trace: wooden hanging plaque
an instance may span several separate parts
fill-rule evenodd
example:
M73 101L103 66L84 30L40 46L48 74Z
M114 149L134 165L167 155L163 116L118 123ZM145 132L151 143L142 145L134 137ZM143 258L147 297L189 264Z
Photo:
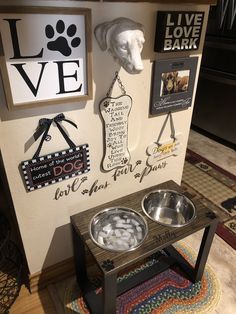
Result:
M132 98L127 95L123 95L117 98L107 97L103 99L100 104L100 110L102 117L104 121L104 131L105 135L104 137L105 151L102 163L102 167L104 171L109 171L117 167L121 167L127 164L130 160L130 154L128 150L128 117L132 104Z
M175 157L179 155L181 150L181 143L180 139L182 138L181 134L178 134L175 139L176 140L169 140L171 139L162 142L162 144L153 143L147 147L147 153L148 157L147 162L148 165L152 166L158 162L159 161L168 158L172 156Z

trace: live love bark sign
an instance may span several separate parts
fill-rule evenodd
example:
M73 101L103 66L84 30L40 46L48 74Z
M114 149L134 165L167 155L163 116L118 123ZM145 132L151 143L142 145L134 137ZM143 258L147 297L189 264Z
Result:
M202 26L204 18L204 12L195 11L197 12L187 11L182 12L178 11L173 11L169 12L163 11L158 11L157 14L156 32L155 41L155 46L154 50L157 52L174 52L190 50L198 50L201 36Z
M0 57L0 63L7 102L9 109L15 109L55 103L83 100L92 98L91 57L91 13L89 9L67 8L50 8L0 7L0 28L4 54L5 55Z

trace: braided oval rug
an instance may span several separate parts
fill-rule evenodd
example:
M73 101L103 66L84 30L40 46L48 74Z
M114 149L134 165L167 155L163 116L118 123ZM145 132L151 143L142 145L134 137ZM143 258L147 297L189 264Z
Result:
M194 284L184 277L178 267L169 269L153 277L153 278L117 297L116 314L146 314L150 313L155 314L160 313L164 314L183 313L191 314L196 313L203 313L207 314L215 309L220 299L221 293L220 285L216 275L210 266L207 264L202 280ZM85 303L74 278L67 286L64 297L65 313L70 314L76 313L81 314L90 314ZM192 265L196 259L196 254L186 245L178 242L175 246L179 251ZM148 260L143 264L126 274L118 278L118 281L126 280L134 274L158 261L154 257Z

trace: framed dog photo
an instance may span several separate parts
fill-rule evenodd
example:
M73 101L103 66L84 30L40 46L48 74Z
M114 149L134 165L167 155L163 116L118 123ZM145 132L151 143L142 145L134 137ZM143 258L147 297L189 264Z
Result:
M4 87L7 103L9 109L17 109L68 102L76 102L92 98L92 83L91 56L92 52L91 35L91 10L84 8L28 7L0 7L0 27L3 52L0 57L0 63Z
M191 106L192 102L192 97L195 80L196 76L196 72L198 61L198 57L188 57L190 58L174 59L154 61L153 68L152 87L150 103L150 115L154 115L173 111L186 109Z

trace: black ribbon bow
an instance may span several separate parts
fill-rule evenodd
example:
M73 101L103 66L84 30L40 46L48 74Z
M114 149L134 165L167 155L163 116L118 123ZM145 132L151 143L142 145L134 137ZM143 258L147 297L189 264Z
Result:
M73 148L77 146L70 140L70 139L62 127L60 123L60 122L65 121L77 128L77 125L73 122L65 118L64 114L62 113L61 113L51 119L45 118L41 118L39 121L38 127L36 131L33 136L35 140L36 141L43 133L43 135L40 142L38 147L33 157L33 159L38 157L40 153L43 143L45 140L48 134L51 124L54 122L70 147Z

